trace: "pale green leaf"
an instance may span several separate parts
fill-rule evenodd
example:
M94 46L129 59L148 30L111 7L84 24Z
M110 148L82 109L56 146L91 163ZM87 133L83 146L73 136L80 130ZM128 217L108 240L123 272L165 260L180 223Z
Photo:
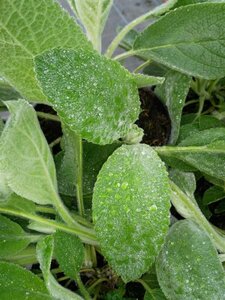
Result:
M224 188L223 188L216 186L212 186L204 192L203 199L203 203L204 205L208 205L212 203L214 203L223 199L225 199L225 192Z
M171 70L166 73L164 82L161 86L157 86L155 91L158 96L161 100L166 106L168 110L171 122L172 128L169 142L172 144L175 144L179 134L180 125L183 107L188 93L191 81L191 78L176 71Z
M225 291L225 274L216 250L209 237L198 225L191 221L185 220L176 223L172 226L166 238L166 241L157 259L156 265L158 280L163 291L167 298L173 300L191 300L195 299L202 300L208 299L213 300L224 299Z
M38 102L46 100L39 87L35 78L35 74L33 68L33 60L34 56L48 49L59 47L75 48L79 47L87 49L91 47L79 27L71 17L64 11L60 7L54 0L20 0L0 0L0 74L26 98L32 101Z
M57 186L54 162L46 140L41 130L33 107L23 100L19 100L17 101L7 101L6 104L11 114L9 119L2 134L0 148L1 148L0 165L1 172L3 172L9 187L17 194L25 198L40 204L52 204L56 194Z
M76 279L84 260L84 248L82 243L78 237L64 232L57 231L54 235L54 242L55 248L54 252L56 256L56 258L61 268L66 275L73 279Z
M169 225L170 192L167 173L165 167L153 149L146 145L142 144L136 145L124 145L114 151L102 168L100 172L94 189L93 202L93 217L95 225L96 233L100 243L102 251L109 263L122 278L126 282L137 279L150 268L162 244Z
M0 79L0 101L14 100L20 98L21 98L18 92L8 84L4 81Z
M176 147L169 146L159 147L156 150L164 160L164 157L168 163L172 162L172 166L174 164L173 159L179 161L188 165L192 168L196 169L202 172L202 173L220 180L225 180L225 163L224 165L225 157L225 128L214 128L206 130L200 131L193 134L185 139ZM175 169L177 167L174 165Z
M113 3L113 0L72 0L76 9L76 13L78 18L80 19L86 30L87 36L92 43L93 45L96 49L97 50L101 51L101 36L111 8Z
M154 289L150 292L152 293L147 292L145 293L144 300L164 300L168 299L166 298L161 290L162 289Z
M193 5L183 6L175 10L170 12L153 24L148 27L144 32L139 35L135 42L134 47L135 53L140 53L150 58L171 68L186 74L207 79L216 79L225 76L225 38L225 19L224 17L225 3L201 3Z
M4 202L0 203L0 207L2 207L12 209L17 211L18 212L26 213L31 214L35 214L36 210L35 204L33 202L23 198L14 193L12 193Z
M147 76L149 75L140 74L136 74L134 73L132 74L136 83L138 87L139 88L160 84L162 84L164 82L164 78L163 77Z
M0 216L0 256L1 258L16 254L26 248L32 240L28 234L26 234L20 225L1 215Z
M37 256L44 278L45 282L50 294L56 299L59 300L82 300L82 298L78 295L66 289L58 283L51 273L50 269L52 258L54 247L54 241L53 236L47 236L37 243Z
M42 87L44 94L48 96L48 99L58 113L64 123L88 141L98 144L109 144L125 136L133 130L133 124L138 118L140 107L139 97L136 84L129 72L116 62L108 59L93 52L85 51L81 51L54 49L36 57L36 70L38 79Z
M4 262L0 262L0 292L1 300L8 300L12 299L21 300L52 300L47 291L43 282L40 278L29 271L17 265L10 263Z

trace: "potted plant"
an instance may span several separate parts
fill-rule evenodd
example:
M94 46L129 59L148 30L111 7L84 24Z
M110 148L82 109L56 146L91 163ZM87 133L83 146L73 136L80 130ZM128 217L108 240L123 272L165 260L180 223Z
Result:
M0 57L0 84L1 110L10 112L6 122L1 121L0 158L0 299L7 299L143 299L225 299L225 276L223 266L225 249L224 224L221 219L224 215L225 146L224 109L225 46L224 39L225 1L170 0L136 19L122 29L109 46L105 54L101 49L101 37L113 0L71 0L70 5L76 17L84 27L86 36L76 22L54 0L0 0ZM137 56L143 61L133 73L123 67L123 61L131 56ZM141 34L134 31L135 26L150 19L154 21ZM120 44L127 51L115 56L114 52Z

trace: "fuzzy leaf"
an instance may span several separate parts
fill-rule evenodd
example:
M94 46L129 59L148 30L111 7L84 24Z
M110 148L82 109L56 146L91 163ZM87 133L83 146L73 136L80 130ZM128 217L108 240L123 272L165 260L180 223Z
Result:
M153 149L146 145L142 144L136 145L124 145L116 150L109 158L100 171L94 190L93 201L93 215L97 236L101 245L102 251L109 263L122 278L126 282L137 279L145 272L149 269L162 245L169 224L170 192L167 173L164 165L160 160Z
M189 136L178 145L178 147L169 147L165 146L160 148L161 149L157 148L157 152L170 164L167 158L176 160L191 166L191 167L200 171L204 174L214 177L220 180L225 180L225 166L224 162L225 158L225 128L211 128L213 129L204 130L193 134Z
M66 275L73 279L76 279L82 265L84 258L84 249L83 245L78 237L64 232L57 231L54 235L55 252L56 258L61 268Z
M22 300L52 300L47 291L43 282L40 278L29 271L17 265L10 263L4 262L0 262L0 290L1 300L7 300L11 299Z
M157 259L156 266L158 279L161 287L164 293L168 299L179 300L186 300L197 299L201 300L210 299L215 300L224 298L225 292L225 274L216 250L209 237L198 225L191 221L183 220L174 224L171 228L166 238L166 241Z
M41 130L33 107L23 100L19 100L17 101L7 101L6 104L11 114L2 134L0 147L1 151L0 160L0 169L3 173L9 186L14 192L22 197L33 201L39 204L52 204L57 190L56 173L53 159L46 140Z
M0 256L1 258L16 254L27 247L32 240L28 234L26 234L20 225L1 215L0 216Z
M58 49L54 49L36 57L36 67L37 77L42 87L44 94L48 96L48 99L58 113L64 123L88 141L98 144L109 144L127 135L133 129L133 124L138 118L140 107L139 98L136 85L131 75L119 64L93 52L68 50Z
M147 76L149 75L140 74L136 74L134 73L132 74L136 83L138 87L139 88L160 84L162 84L164 82L164 78L163 77Z
M179 134L180 125L183 107L188 93L191 81L191 78L176 71L171 70L166 73L164 82L161 86L157 86L155 91L158 96L166 106L168 110L171 122L172 128L170 138L170 143L175 144Z
M166 299L162 291L160 290L162 289L152 289L151 294L148 292L145 293L144 300L166 300Z
M52 258L54 247L54 241L53 236L47 236L38 242L37 247L37 258L40 264L40 267L42 271L46 285L50 294L56 299L59 300L63 299L64 300L82 300L82 298L78 295L65 288L59 284L53 276L50 271L50 269Z
M216 79L225 76L225 41L224 37L225 33L225 19L224 17L225 3L216 3L202 3L193 5L183 6L175 10L170 12L143 31L138 37L135 42L134 47L135 52L139 53L180 72L193 76L200 77L207 79Z
M113 0L70 0L73 1L76 9L76 13L78 18L80 19L86 30L87 35L89 39L97 50L101 50L101 36L109 13L113 3ZM97 44L100 43L100 46Z
M45 97L38 86L33 68L33 60L34 56L44 51L55 47L80 48L90 49L91 46L84 36L81 30L72 18L64 11L60 7L55 1L49 0L20 0L0 0L0 74L26 98L34 102L46 101Z

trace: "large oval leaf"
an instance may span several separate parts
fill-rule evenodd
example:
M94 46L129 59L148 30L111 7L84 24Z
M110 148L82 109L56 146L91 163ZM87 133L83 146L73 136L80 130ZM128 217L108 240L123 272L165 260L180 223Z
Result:
M222 78L225 74L225 42L224 38L225 32L225 3L200 3L202 4L190 5L181 7L167 14L154 24L149 26L144 32L139 35L134 45L134 49L148 57L171 68L187 74L208 79Z
M120 138L125 136L131 131L133 124L138 118L140 107L139 97L136 84L129 72L116 62L108 59L93 52L57 49L54 49L36 57L36 67L37 77L46 96L60 116L63 121L73 130L82 135L82 137L91 142L98 144L109 144Z
M170 230L163 248L161 251L156 264L157 274L160 285L167 298L173 300L191 300L195 299L202 300L209 299L211 300L224 299L225 291L225 274L222 266L219 260L217 252L209 237L198 225L191 221L187 220L183 220L174 224Z
M110 264L123 279L125 282L136 279L149 269L155 258L162 244L169 225L170 190L169 189L167 172L164 165L153 149L146 145L142 144L136 145L124 145L115 151L103 166L100 172L94 189L93 204L93 216L96 230L104 255Z

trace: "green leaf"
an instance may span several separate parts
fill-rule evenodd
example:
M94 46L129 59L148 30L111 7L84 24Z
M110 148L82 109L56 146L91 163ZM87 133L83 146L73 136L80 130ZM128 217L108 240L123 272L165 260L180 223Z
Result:
M195 196L194 198L194 193L196 189L196 181L195 176L193 173L187 172L183 172L179 170L175 169L171 169L169 173L170 175L170 177L177 186L195 203L196 203Z
M27 247L32 240L32 238L27 234L24 231L20 225L1 215L0 216L0 256L1 258L16 254L18 253Z
M55 1L49 0L41 0L37 2L36 0L24 0L20 1L14 0L0 0L0 9L1 13L0 18L0 74L26 98L36 102L46 101L45 97L38 86L33 68L33 60L34 56L44 51L55 47L78 48L91 49L90 45L84 36L80 28L70 16L64 11L60 7Z
M152 293L147 292L145 293L144 300L166 300L166 298L161 290L162 289L154 289L150 292Z
M54 162L46 140L41 130L33 107L23 100L16 101L7 101L6 104L11 114L3 132L1 138L1 145L0 168L3 173L10 188L16 193L22 197L26 198L40 204L52 204L57 190L57 186Z
M8 84L4 81L0 79L0 101L14 100L20 98L21 98L18 92L14 89Z
M54 247L54 241L53 236L47 236L38 242L37 247L37 256L44 278L45 282L50 294L55 298L57 299L70 300L82 300L82 298L78 295L66 289L59 284L53 276L50 271L50 269L52 258Z
M163 102L166 106L168 110L171 122L172 128L170 138L170 143L175 144L179 134L180 125L183 107L188 93L191 81L191 78L176 71L171 70L166 73L164 82L161 86L157 86L155 91L158 96Z
M167 146L158 148L156 149L159 154L169 162L166 157L180 161L200 171L204 174L211 176L224 181L225 179L225 167L224 163L225 157L225 128L213 128L211 129L205 130L195 133L188 137L184 140L176 147L171 147Z
M212 203L214 203L225 198L225 193L224 188L223 188L216 186L212 186L204 192L203 199L203 203L204 205L208 205Z
M7 300L11 299L22 300L26 299L27 300L52 300L47 291L43 282L40 278L29 271L17 265L10 263L4 262L0 262L0 290L1 300Z
M225 3L202 3L193 5L183 6L167 14L145 30L139 36L136 40L134 46L135 53L141 53L148 57L171 68L186 74L207 79L216 79L225 76L225 58L224 54L225 48L225 42L223 37L225 34L225 19L224 17Z
M98 144L109 144L127 135L133 129L133 124L138 118L140 109L140 105L137 87L131 75L118 63L92 52L78 50L80 51L58 49L54 49L36 57L36 67L37 77L42 87L44 94L48 96L48 99L58 113L64 123L84 138L91 142Z
M132 73L133 77L138 87L139 88L160 84L162 84L164 82L164 78L162 77L149 76L147 75L142 74L138 74Z
M224 2L224 0L180 0L175 4L174 8L176 8L182 6L194 4L208 2Z
M35 214L36 210L35 204L33 202L23 198L14 193L12 193L4 202L0 203L0 207L3 207L16 210L18 212L23 212L31 214Z
M162 245L169 224L170 190L168 184L168 176L164 165L158 157L153 149L146 145L142 144L135 145L124 145L116 150L109 158L100 171L94 190L93 201L93 217L95 225L96 233L100 243L102 251L109 263L122 278L126 282L137 279L145 272L149 269Z
M72 0L76 9L76 13L78 18L80 19L86 30L87 36L92 43L95 48L101 52L101 36L111 8L113 3L113 0Z
M157 274L160 285L164 293L168 299L178 300L195 299L203 300L208 299L223 299L225 294L225 275L216 250L209 237L198 225L191 221L183 220L174 224L167 235L165 244L158 257L156 262Z
M84 248L82 243L78 237L77 236L66 233L65 232L57 231L54 235L55 252L56 258L61 268L66 275L73 279L76 279L84 260Z

